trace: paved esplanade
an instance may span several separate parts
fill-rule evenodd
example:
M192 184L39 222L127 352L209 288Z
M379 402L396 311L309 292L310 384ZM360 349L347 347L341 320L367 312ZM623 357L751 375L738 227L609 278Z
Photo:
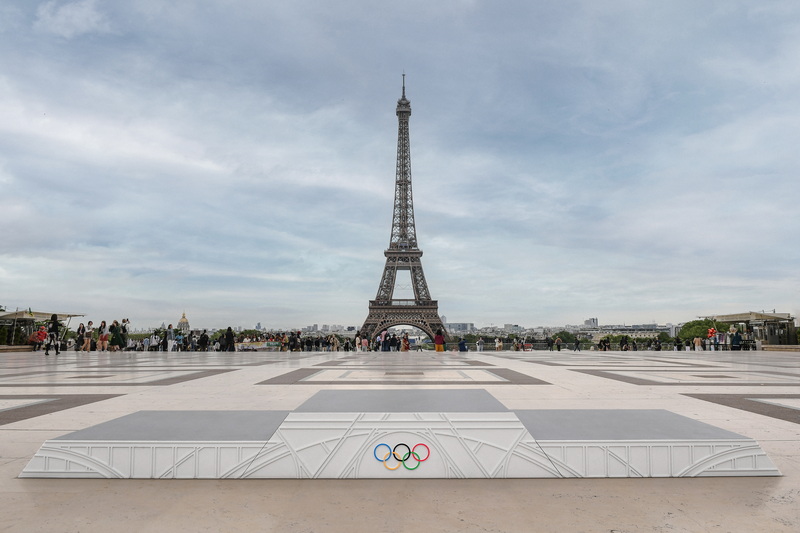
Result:
M800 523L800 352L536 352L402 353L135 353L45 356L40 353L0 354L0 414L3 510L0 527L13 531L194 531L473 531L798 531Z

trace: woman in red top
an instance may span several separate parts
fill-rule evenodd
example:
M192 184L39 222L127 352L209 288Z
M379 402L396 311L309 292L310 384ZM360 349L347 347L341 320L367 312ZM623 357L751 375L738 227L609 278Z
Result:
M438 352L444 352L444 344L445 340L441 329L437 330L434 338L435 350Z

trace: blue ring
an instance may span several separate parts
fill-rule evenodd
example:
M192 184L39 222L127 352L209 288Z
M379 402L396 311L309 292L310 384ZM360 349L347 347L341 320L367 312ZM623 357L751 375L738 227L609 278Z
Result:
M373 454L376 460L380 462L385 462L389 459L388 458L392 456L392 449L389 445L384 443L381 443L377 445L376 444ZM377 449L381 446L385 446L390 451L385 459L382 459L377 456Z

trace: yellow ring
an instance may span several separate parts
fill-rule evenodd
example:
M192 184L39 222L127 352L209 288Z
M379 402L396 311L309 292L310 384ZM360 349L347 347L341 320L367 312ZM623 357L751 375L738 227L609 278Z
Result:
M388 466L388 459L391 454L392 456L392 452L390 451L384 456L383 463L385 467L386 468L390 470L396 470L400 467L402 463L398 462L396 467L393 468Z

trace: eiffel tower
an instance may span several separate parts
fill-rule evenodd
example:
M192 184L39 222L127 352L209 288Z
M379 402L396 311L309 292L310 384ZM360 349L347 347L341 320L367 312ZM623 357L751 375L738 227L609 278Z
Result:
M395 191L392 228L389 248L384 252L386 263L375 300L369 301L369 313L361 329L361 333L371 339L385 329L399 325L408 325L416 327L428 334L432 340L438 329L447 337L444 326L438 312L438 302L431 299L421 262L422 251L418 248L413 207L409 128L409 118L411 114L410 102L405 96L405 74L403 74L402 97L397 101L398 135ZM409 271L414 294L414 299L393 299L398 271Z

